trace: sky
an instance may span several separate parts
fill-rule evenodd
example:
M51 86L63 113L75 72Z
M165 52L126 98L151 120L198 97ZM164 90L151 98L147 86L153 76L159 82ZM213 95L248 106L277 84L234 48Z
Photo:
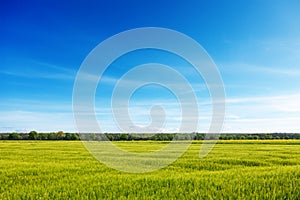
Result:
M300 132L300 5L299 1L260 0L242 1L234 0L218 1L213 0L185 1L132 1L70 1L29 1L5 0L0 2L0 132L27 132L33 130L44 132L58 131L77 132L72 110L72 100L74 81L82 63L88 54L100 43L110 37L123 31L143 27L163 27L181 32L192 38L200 44L215 62L223 79L226 95L226 115L222 132L242 133L247 132ZM123 55L111 64L103 76L103 81L99 83L95 97L96 116L103 132L121 132L113 118L110 104L114 87L121 77L137 65L154 62L170 66L184 75L193 87L199 106L199 124L197 131L206 132L210 124L212 106L209 93L202 78L197 74L189 63L169 53L152 49L147 49ZM131 120L138 126L146 126L152 121L149 112L154 105L163 106L166 116L164 127L159 128L159 132L177 132L180 122L181 109L175 95L169 90L158 85L148 85L137 90L128 101ZM172 77L162 74L168 80L172 81ZM143 80L143 76L138 77Z

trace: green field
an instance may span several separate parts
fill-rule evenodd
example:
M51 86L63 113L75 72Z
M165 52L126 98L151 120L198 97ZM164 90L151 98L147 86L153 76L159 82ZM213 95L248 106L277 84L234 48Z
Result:
M100 163L86 150L80 141L0 141L0 199L300 199L300 140L295 140L260 140L256 141L219 141L209 155L202 159L198 158L201 141L194 141L187 152L175 162L166 168L151 173L141 174L128 174L111 169ZM158 149L165 145L165 142L149 142L116 142L120 147L138 152L145 152Z

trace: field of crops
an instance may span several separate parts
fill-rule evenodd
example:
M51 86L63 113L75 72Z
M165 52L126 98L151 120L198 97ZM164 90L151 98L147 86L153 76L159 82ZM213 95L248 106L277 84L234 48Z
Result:
M209 155L202 159L198 158L201 141L194 141L187 152L175 162L166 168L151 173L139 174L132 174L120 172L109 168L97 161L84 147L81 141L0 141L0 199L300 199L300 140L259 140L257 141L219 141ZM138 152L145 152L161 148L167 143L161 142L140 142L116 142L120 147Z

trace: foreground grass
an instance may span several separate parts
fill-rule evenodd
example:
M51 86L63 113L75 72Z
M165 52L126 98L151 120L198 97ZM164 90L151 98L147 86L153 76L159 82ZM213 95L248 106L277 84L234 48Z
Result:
M202 159L198 157L201 142L195 141L184 155L168 167L151 173L141 174L131 174L119 172L109 168L95 160L84 147L81 142L51 141L0 141L0 199L300 199L300 141L276 141L220 141L214 148L208 156ZM128 150L138 152L154 151L162 147L167 143L161 142L117 142L116 145Z

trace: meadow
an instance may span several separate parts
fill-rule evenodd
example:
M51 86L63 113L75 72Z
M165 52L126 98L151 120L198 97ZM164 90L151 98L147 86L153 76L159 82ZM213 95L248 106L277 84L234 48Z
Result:
M167 167L154 172L141 174L132 174L116 171L97 161L84 147L80 141L0 141L0 199L300 199L300 140L219 140L212 151L206 157L201 159L198 156L202 141L194 141L182 157ZM164 146L168 142L150 141L122 141L114 143L124 149L137 152L144 152L156 150Z

